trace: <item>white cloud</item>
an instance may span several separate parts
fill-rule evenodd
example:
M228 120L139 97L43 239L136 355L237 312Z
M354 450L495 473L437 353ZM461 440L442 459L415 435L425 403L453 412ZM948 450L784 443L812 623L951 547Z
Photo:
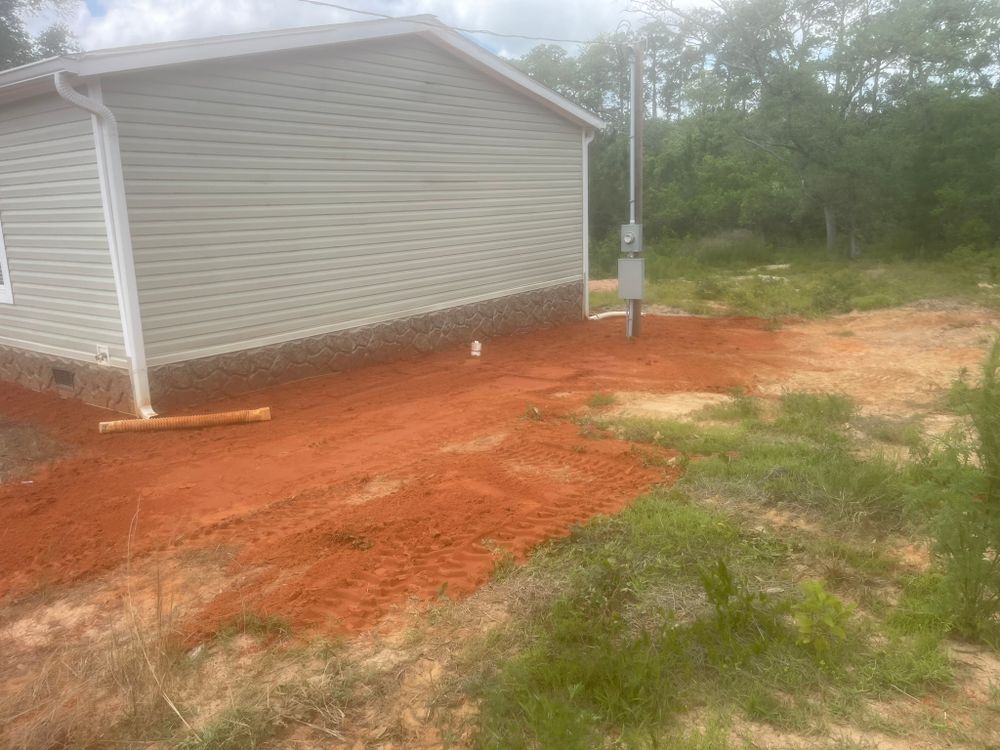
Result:
M70 24L85 50L262 30L363 20L364 16L293 0L89 0ZM452 25L469 28L483 28L500 32L574 39L589 39L600 33L613 31L622 19L631 19L634 24L640 16L628 10L629 0L448 0L340 0L345 6L397 16L429 13ZM535 42L476 35L475 40L500 54L519 55L534 46Z

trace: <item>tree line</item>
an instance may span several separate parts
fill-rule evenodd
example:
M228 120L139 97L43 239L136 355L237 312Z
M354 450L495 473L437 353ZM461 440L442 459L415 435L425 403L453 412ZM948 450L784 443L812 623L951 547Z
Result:
M68 13L75 5L74 0L0 0L0 71L41 59L77 51L78 47L75 39L65 24L59 22L53 23L36 36L32 36L26 28L25 19L33 14L43 13L58 16Z
M644 193L646 234L652 241L707 236L731 230L747 230L773 243L824 243L830 252L857 256L870 244L912 256L941 254L961 245L983 250L1000 244L1000 0L717 0L695 9L678 7L669 0L647 0L640 5L650 21L633 32L600 36L573 56L557 45L538 45L515 63L535 78L601 116L610 126L594 140L591 153L591 230L597 241L614 235L627 214L628 44L638 44L644 59L645 127Z
M604 118L610 125L591 146L591 230L596 241L613 237L627 214L628 45L639 44L644 59L645 129L644 196L646 235L652 242L744 230L773 243L825 243L830 251L856 255L872 244L910 255L936 255L961 246L984 250L1000 244L1000 0L718 0L693 8L678 7L672 0L638 0L648 22L632 32L602 35L573 55L558 45L541 44L515 62L530 75ZM76 44L64 25L58 23L32 38L23 19L41 10L69 12L74 0L0 0L0 69L73 50Z

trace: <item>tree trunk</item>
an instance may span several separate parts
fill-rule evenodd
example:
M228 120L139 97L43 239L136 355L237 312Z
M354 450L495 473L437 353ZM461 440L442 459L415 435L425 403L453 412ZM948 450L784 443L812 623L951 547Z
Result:
M850 234L850 258L853 260L859 258L862 253L862 246L856 230L854 219L851 219Z
M826 232L826 245L828 253L833 254L835 250L837 235L837 230L836 217L833 209L829 206L824 206L824 213Z

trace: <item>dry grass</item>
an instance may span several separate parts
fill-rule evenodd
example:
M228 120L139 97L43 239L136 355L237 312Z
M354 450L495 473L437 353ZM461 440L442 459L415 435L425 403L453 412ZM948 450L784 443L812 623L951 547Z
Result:
M67 447L32 426L12 424L0 422L0 483L28 475L36 465L54 459L66 452Z
M165 596L162 579L156 574L153 601L143 607L134 595L129 554L125 572L126 586L120 610L107 615L75 638L66 636L80 624L70 617L56 636L33 644L30 627L8 627L4 637L13 653L27 651L40 660L41 668L22 676L19 685L5 692L0 703L0 741L14 750L44 747L85 746L118 735L144 734L161 727L167 728L176 722L191 727L170 694L183 675L185 655L178 642L179 608ZM129 531L129 550L139 515L137 510ZM84 608L84 612L97 616L96 609ZM31 622L30 616L14 623Z
M188 628L231 567L232 558L227 554L195 556L161 569L159 561L136 560L131 553L139 517L138 508L131 522L124 568L107 579L66 590L52 590L0 609L0 747L21 750L122 745L131 746L168 745L193 750L258 747L262 742L293 742L295 747L327 747L345 740L345 725L351 717L355 733L386 734L384 703L394 692L402 668L419 657L408 652L399 662L380 664L371 651L318 640L296 640L284 620L244 609L217 630L216 635L191 648L184 639ZM406 727L395 722L391 731L405 735Z

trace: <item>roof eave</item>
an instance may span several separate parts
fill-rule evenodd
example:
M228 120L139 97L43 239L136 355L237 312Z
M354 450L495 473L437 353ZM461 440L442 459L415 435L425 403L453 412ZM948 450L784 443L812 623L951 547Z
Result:
M514 87L582 127L589 129L603 129L606 125L601 119L539 83L513 66L452 30L433 17L413 17L311 27L128 47L51 58L0 72L0 101L16 97L15 89L63 71L84 77L136 71L173 65L362 41L376 40L406 35L420 35L444 47L489 75Z
M442 25L438 28L428 28L425 35L445 46L488 74L520 89L525 93L583 127L588 129L603 130L606 126L605 122L589 111L577 105L529 76L501 58L489 52L446 26Z

